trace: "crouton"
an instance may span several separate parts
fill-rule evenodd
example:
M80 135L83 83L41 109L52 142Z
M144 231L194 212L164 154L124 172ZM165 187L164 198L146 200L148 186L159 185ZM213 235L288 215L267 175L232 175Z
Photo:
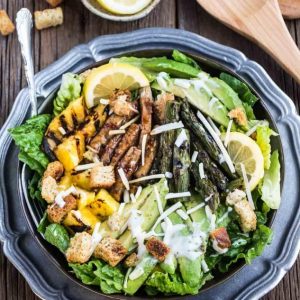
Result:
M110 237L105 237L97 246L94 252L94 256L97 258L103 259L105 261L110 265L114 267L115 266L124 258L127 253L127 250L122 244L119 240L114 239Z
M170 251L170 248L164 243L160 240L155 237L151 237L147 242L146 244L146 248L150 254L160 261L161 262L163 262Z
M228 196L226 198L226 203L229 205L233 205L238 202L246 198L246 193L244 191L237 189L236 189L226 195Z
M232 110L228 113L228 116L232 119L233 119L241 126L246 126L247 124L247 117L244 111L240 108L236 108Z
M136 253L133 253L131 254L126 258L124 262L124 266L127 268L135 267L137 265L138 261L138 257Z
M52 7L56 7L57 6L63 2L63 0L46 0Z
M228 248L231 246L231 241L226 229L227 228L221 227L210 232L210 236L212 240L216 240L217 244L218 247L223 249Z
M131 95L130 91L126 90L127 91L119 91L113 94L110 98L110 106L112 110L116 115L128 117L132 116L134 114L138 113L137 106L134 102L129 102L131 99Z
M56 181L53 177L49 176L45 178L43 178L41 186L41 194L43 199L49 204L54 202L55 198L59 192L58 191L58 185Z
M74 237L70 239L70 245L66 252L66 258L69 263L78 263L82 264L87 262L90 258L92 253L91 254L92 244L92 236L86 232L81 232L83 233L76 233Z
M115 177L114 168L111 166L103 166L99 165L91 169L90 176L90 185L92 189L95 188L104 188L106 189L111 187L115 182Z
M254 211L247 200L246 199L238 202L234 205L234 208L237 214L239 215L240 219L240 225L244 233L252 231L256 229L257 219L256 215Z
M49 163L45 172L44 173L43 178L45 178L49 176L53 177L55 180L59 180L62 176L64 172L64 168L61 162L57 161L55 161L50 163Z
M4 36L8 35L14 31L15 29L15 27L13 23L7 14L5 10L0 10L0 33Z
M114 213L110 216L109 217L107 221L107 223L110 229L114 232L119 232L121 228L120 217L120 216L117 211L116 213Z
M43 29L60 25L63 23L63 13L62 8L58 7L54 9L46 9L42 11L36 11L34 12L35 22L36 29L40 30Z
M53 205L48 206L47 211L49 221L53 223L61 223L68 213L72 210L76 209L77 207L77 201L75 197L71 195L69 195L63 198L65 203L63 207L60 207L57 203L51 204Z

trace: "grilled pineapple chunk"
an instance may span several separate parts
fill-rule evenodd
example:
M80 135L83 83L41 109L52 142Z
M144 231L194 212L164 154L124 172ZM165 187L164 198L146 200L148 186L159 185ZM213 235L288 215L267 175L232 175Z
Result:
M81 232L86 230L89 229L87 225L83 223L81 219L77 218L74 212L75 211L70 211L63 221L63 225L72 233Z
M92 229L91 232L92 232L97 222L98 223L100 220L87 208L83 208L79 210L81 214L81 219L83 223Z
M81 161L83 159L83 155L85 150L85 139L82 133L76 133L76 134L67 138L53 150L58 160L63 164L66 171L70 171L74 169Z
M60 191L64 191L71 187L72 185L72 178L70 173L69 172L65 172L65 173L61 179L60 180L58 186L58 190Z
M79 210L85 207L91 203L95 200L95 194L94 192L90 192L80 188L78 188L76 189L79 195L78 208Z
M119 206L119 204L105 189L101 189L96 196L94 201L87 206L87 208L91 211L93 215L101 217L107 217L111 215L118 210Z
M99 104L100 105L96 106L86 118L85 120L85 124L81 130L80 129L81 134L82 132L86 138L87 139L92 138L99 130L103 125L106 120L107 116L107 113L105 109L106 107L105 105Z

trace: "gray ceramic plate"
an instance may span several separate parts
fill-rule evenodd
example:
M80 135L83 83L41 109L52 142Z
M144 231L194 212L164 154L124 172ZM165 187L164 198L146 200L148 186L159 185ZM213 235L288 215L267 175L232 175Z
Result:
M256 259L252 265L241 268L239 264L223 282L221 276L211 285L202 291L199 295L184 298L187 299L257 299L275 286L294 262L299 251L299 239L300 235L299 222L300 209L298 204L300 159L297 155L300 149L299 135L300 131L300 119L291 100L277 87L260 66L249 60L241 53L233 49L220 45L194 34L178 30L154 28L117 35L100 37L85 45L77 46L56 62L36 75L36 82L40 111L47 111L50 107L51 96L59 85L62 74L69 71L76 72L100 61L105 62L109 57L133 53L140 55L155 55L168 54L174 47L197 57L211 72L222 69L230 71L245 80L256 92L261 100L255 111L265 117L271 114L273 126L277 125L280 134L285 160L282 167L288 180L284 181L281 206L273 223L274 237L271 246L267 247L262 256ZM13 127L23 122L29 114L29 104L28 89L20 91L10 115L1 131L0 142L0 238L4 244L4 253L24 276L35 293L45 299L97 299L112 298L101 294L96 290L82 285L66 272L66 265L60 254L43 240L36 230L36 223L40 217L41 209L27 198L26 189L26 180L31 173L18 162L16 149L7 133L7 128ZM273 146L281 150L278 138ZM115 299L124 299L126 296L116 296ZM141 297L131 297L131 299L141 299Z

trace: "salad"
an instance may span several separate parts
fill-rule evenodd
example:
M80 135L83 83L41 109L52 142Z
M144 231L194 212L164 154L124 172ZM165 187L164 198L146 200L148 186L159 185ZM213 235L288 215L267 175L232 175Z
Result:
M257 119L252 108L258 100L246 84L229 74L221 73L215 77L202 70L197 61L174 49L171 57L140 58L136 57L112 58L109 63L78 75L70 73L63 75L61 85L53 101L53 113L36 115L20 126L9 130L19 150L19 159L31 169L33 176L28 186L32 201L40 201L45 206L45 213L37 229L45 239L63 254L69 266L69 271L85 284L96 286L105 294L121 293L129 295L142 292L152 295L176 295L197 294L204 284L218 273L226 273L238 260L250 264L255 257L261 255L266 245L271 242L272 231L267 225L269 211L280 206L280 159L278 151L271 148L271 139L278 135L270 127L268 121Z

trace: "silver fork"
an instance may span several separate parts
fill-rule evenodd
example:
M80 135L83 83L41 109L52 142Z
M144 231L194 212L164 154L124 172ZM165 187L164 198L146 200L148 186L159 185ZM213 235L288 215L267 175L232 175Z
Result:
M29 96L31 104L31 116L37 115L37 104L36 91L34 77L34 70L32 54L31 31L33 25L32 16L29 10L23 7L17 14L16 21L16 26L17 30L18 38L21 48L21 52L23 59L25 74L27 80L29 92Z

